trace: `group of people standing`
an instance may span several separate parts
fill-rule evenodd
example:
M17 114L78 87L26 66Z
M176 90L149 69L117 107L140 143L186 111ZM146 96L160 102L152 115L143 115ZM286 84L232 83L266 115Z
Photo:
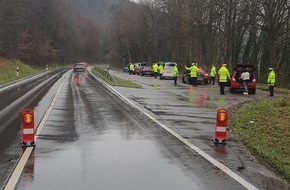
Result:
M157 78L158 74L160 77L161 80L162 74L164 69L162 64L157 65L159 64L156 63L153 63L152 67L154 74L154 78Z
M209 84L210 84L214 85L215 83L217 74L218 74L218 80L220 88L220 94L223 95L225 94L225 88L228 84L229 80L230 81L231 77L226 64L222 64L221 68L220 68L217 73L216 69L215 65L212 65L210 72L210 77ZM185 69L190 71L190 83L195 87L197 87L197 83L198 69L196 63L192 63L190 68L185 66ZM268 83L270 94L269 96L274 96L275 77L275 73L273 69L274 68L269 68L269 72L267 81ZM248 85L250 81L250 74L247 68L242 74L241 74L242 75L238 78L243 81L243 85L246 91L242 94L248 95ZM152 68L154 72L154 78L158 78L157 77L159 74L161 80L163 69L164 69L161 63L159 66L157 63L154 63L152 67ZM177 84L177 78L179 74L177 64L175 64L173 68L173 72L174 86L178 85ZM134 69L134 65L131 63L129 66L129 75Z
M216 69L215 65L212 65L210 72L210 77L209 84L210 84L214 85L215 83L217 74L218 74L218 80L220 88L220 94L223 95L225 94L225 88L228 84L230 81L231 77L226 64L222 64L221 68L220 68L217 73ZM188 68L185 65L185 69L190 71L191 83L192 85L196 87L197 85L197 79L198 69L195 63L192 63L192 66ZM274 68L269 68L268 83L270 94L269 96L274 96L275 77L275 73L273 69ZM248 85L250 81L250 73L248 69L246 69L246 71L242 73L239 79L243 81L243 85L245 89L244 95L248 95Z
M220 89L220 94L224 95L225 93L224 91L225 87L230 80L230 74L227 68L225 67L228 65L224 64L221 67L218 72ZM268 96L273 97L274 95L274 88L276 80L275 79L275 73L273 69L274 68L269 68L269 72L267 81L269 88L270 95ZM248 69L248 67L241 75L238 79L242 80L245 90L243 93L244 95L248 95L248 85L250 81L250 73ZM214 65L212 65L211 71L210 75L211 75L209 84L211 84L211 81L213 81L212 84L214 84L216 73L216 69Z

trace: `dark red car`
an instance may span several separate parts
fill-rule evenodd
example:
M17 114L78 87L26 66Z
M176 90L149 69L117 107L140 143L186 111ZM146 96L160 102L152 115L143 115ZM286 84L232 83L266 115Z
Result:
M209 81L209 77L208 73L203 70L202 68L198 68L197 79L197 84L202 84L207 85ZM182 82L185 83L190 84L190 71L188 70L186 70L182 77Z
M244 88L242 79L240 79L241 74L246 71L248 71L250 74L250 81L248 85L248 90L250 94L255 94L256 92L256 81L254 73L255 69L254 65L250 64L238 64L234 69L231 79L229 89L231 93L238 92L238 91L243 92L244 92L245 89Z
M75 63L73 67L75 73L76 72L85 72L86 70L87 64L84 62L80 62L82 63Z
M140 75L143 76L148 75L153 76L154 74L154 72L152 68L150 67L152 66L144 66L141 70L141 71Z

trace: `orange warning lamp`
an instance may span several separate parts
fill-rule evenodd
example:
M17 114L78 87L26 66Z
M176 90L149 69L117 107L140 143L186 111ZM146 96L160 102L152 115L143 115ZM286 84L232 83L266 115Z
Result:
M25 113L23 116L23 122L27 124L31 124L33 121L33 115L30 113Z
M227 128L228 117L228 113L227 109L221 108L217 110L216 119L215 135L214 142L216 144L221 144L219 143L226 144Z
M219 112L217 116L217 120L220 122L225 122L223 121L227 120L227 114L224 112Z

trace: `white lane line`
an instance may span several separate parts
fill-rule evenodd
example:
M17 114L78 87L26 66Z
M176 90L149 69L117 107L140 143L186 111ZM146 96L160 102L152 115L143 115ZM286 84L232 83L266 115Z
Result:
M29 157L31 154L33 150L33 147L27 147L24 152L19 161L9 180L4 189L5 190L14 190L19 180L25 166L27 162ZM46 121L50 112L56 101L62 87L64 83L64 79L67 77L62 77L62 81L63 80L59 87L57 92L54 97L49 107L41 121L36 130L37 130L35 136L35 143L36 145L37 136L43 128L44 124Z
M63 77L63 80L58 89L56 94L53 99L50 105L50 106L46 112L39 125L38 126L36 133L35 132L36 137L37 139L37 137L41 131L45 123L46 122L50 112L56 101L58 96L60 93L62 87L64 83L64 79L67 77Z
M114 93L119 96L144 114L149 118L155 122L172 135L178 139L182 142L200 155L215 166L224 172L229 176L235 180L246 188L250 190L259 190L256 187L244 179L227 167L220 162L216 160L193 144L188 141L168 127L149 114L145 112L131 101L125 97L113 88L107 84L105 83L97 77L95 77L106 86ZM92 74L93 77L95 75L90 72L92 71L88 71Z
M21 158L14 171L8 182L5 187L4 190L14 190L23 170L30 155L33 150L33 147L27 147Z

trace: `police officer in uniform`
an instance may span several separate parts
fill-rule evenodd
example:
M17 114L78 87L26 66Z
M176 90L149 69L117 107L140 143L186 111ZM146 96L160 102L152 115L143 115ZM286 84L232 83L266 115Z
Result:
M225 67L228 65L224 64L223 64L221 68L219 69L218 73L219 77L220 93L222 95L224 95L225 94L224 89L227 84L227 82L230 78L230 75L228 69Z
M275 73L273 69L274 68L269 68L269 71L268 80L267 80L269 88L270 94L269 96L272 97L274 96L274 92L275 80Z

